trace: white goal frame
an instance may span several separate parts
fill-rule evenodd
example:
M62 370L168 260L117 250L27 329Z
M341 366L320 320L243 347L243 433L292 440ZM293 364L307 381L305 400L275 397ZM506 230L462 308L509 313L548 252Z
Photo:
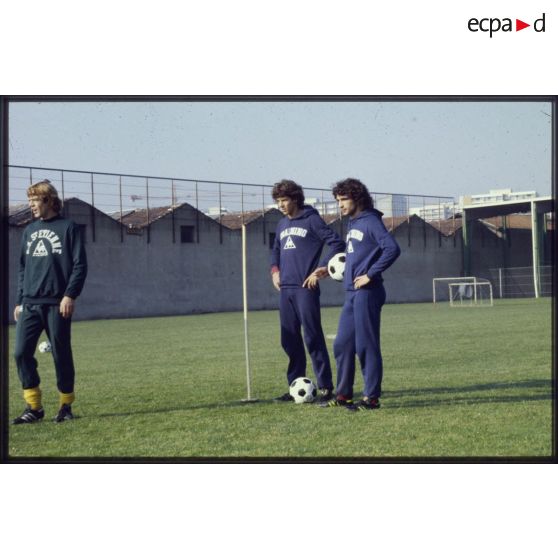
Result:
M448 282L449 281L456 282L471 281L476 282L478 278L474 277L443 277L439 278L433 278L432 282L433 292L433 303L435 304L437 303L436 296L436 281L444 281Z
M448 284L449 294L449 302L451 307L468 307L493 306L493 293L492 284L487 280L478 280L474 281L469 281L453 282ZM466 287L471 285L473 288L473 298L468 300L469 303L463 303L463 298L459 299L460 303L457 303L452 295L452 287ZM482 286L488 286L489 298L487 302L484 302L485 298L478 298L477 289Z

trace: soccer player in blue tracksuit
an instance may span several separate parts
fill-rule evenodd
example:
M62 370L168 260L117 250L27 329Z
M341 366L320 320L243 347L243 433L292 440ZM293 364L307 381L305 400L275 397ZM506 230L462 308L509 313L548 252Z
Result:
M352 177L337 183L333 189L333 195L337 199L342 216L349 216L344 277L346 296L340 317L337 335L334 344L334 352L337 368L336 398L322 403L324 407L343 406L352 411L379 408L383 367L380 345L380 315L386 296L381 273L391 266L400 254L400 248L383 224L382 213L373 208L373 201L365 185ZM357 403L353 403L353 389L355 374L355 354L359 358L364 379L363 399Z
M280 211L285 215L277 225L276 234L271 256L271 269L273 285L280 291L280 317L282 346L289 358L287 373L287 379L289 386L296 378L306 376L306 357L301 330L301 326L304 332L304 341L310 355L320 394L318 402L328 401L333 398L332 370L321 324L318 280L327 276L327 263L334 254L344 251L344 244L337 234L328 227L315 209L304 204L304 195L302 187L290 180L283 180L274 185L272 196L277 203ZM288 392L275 399L279 401L293 401L292 397ZM330 248L320 261L320 256L324 243Z
M35 423L44 417L39 375L34 354L41 332L45 329L51 344L60 402L59 410L54 419L59 423L73 418L71 406L74 400L74 383L75 373L71 345L71 318L74 311L75 300L81 293L87 273L87 263L83 241L78 227L75 223L59 216L63 204L51 182L45 180L28 188L29 205L35 219L23 232L19 266L17 298L13 316L16 322L15 353L18 374L23 388L23 396L27 406L21 415L14 419L13 424Z

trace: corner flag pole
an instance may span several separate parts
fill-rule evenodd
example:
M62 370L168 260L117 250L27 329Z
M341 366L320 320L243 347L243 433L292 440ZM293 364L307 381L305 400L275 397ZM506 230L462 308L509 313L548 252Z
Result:
M244 321L245 352L246 366L247 390L247 398L242 401L249 402L257 401L251 397L251 375L249 349L248 328L248 313L247 290L247 261L246 238L246 227L244 223L242 225L242 269L243 299Z

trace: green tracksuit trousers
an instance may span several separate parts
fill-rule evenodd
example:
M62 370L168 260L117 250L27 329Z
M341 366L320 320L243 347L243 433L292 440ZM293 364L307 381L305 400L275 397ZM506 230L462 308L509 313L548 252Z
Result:
M71 347L71 318L63 318L59 311L59 305L37 304L23 303L23 309L16 324L15 357L18 373L23 389L29 389L39 386L40 380L38 372L37 361L34 356L39 338L44 329L52 346L52 353L56 372L57 386L60 393L72 393L74 389L75 372Z

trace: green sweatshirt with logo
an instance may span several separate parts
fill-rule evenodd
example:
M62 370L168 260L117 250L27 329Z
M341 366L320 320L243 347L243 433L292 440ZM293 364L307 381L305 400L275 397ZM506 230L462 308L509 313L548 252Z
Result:
M34 221L24 229L21 247L16 304L58 304L65 295L75 299L80 295L87 275L87 262L85 248L79 227L72 221L57 216L50 219Z

